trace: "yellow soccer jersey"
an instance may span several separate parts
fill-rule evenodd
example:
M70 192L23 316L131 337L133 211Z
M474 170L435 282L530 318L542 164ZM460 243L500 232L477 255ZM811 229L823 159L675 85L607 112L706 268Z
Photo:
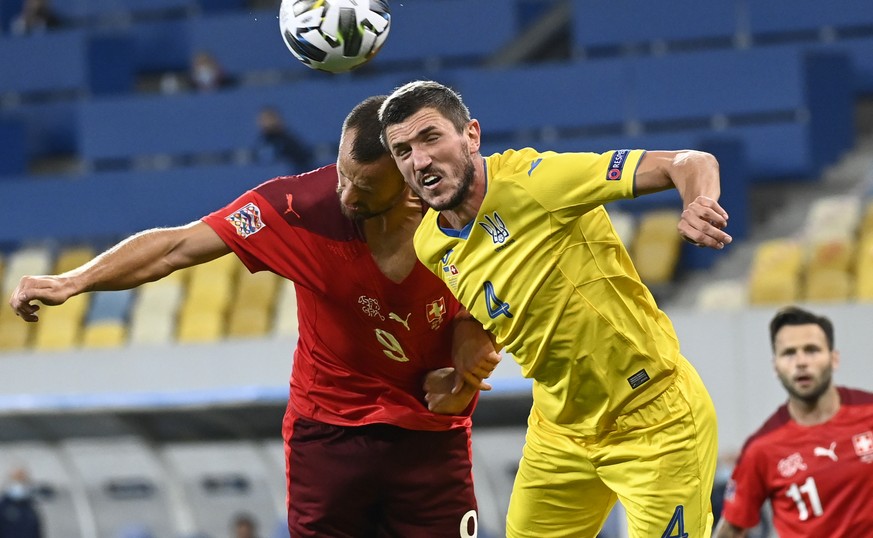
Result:
M680 358L678 341L670 320L658 308L649 290L643 285L602 204L633 196L634 174L644 151L624 150L602 154L540 152L527 148L486 157L487 191L475 221L459 231L438 227L438 213L429 209L415 235L415 249L422 262L444 280L455 295L518 361L525 376L534 379L534 404L547 419L583 435L595 435L611 428L614 418L654 398L668 386Z

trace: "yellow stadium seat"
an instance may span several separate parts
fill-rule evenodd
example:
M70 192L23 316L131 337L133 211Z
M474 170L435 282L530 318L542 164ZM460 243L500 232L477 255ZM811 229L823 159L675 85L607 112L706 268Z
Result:
M52 307L45 307L40 310L40 320L36 325L33 343L34 348L40 350L57 350L73 348L80 344L83 321L90 299L89 294L82 294L70 298L64 304Z
M126 342L127 336L127 329L124 324L116 321L105 321L86 326L83 332L82 341L82 347L87 348L110 348L123 346Z
M853 293L853 279L851 274L845 270L826 268L819 269L815 268L807 273L805 285L805 291L804 295L807 302L822 303L837 303L850 301Z
M296 336L298 333L297 302L296 293L293 282L285 280L281 282L276 302L273 329L273 333L278 336Z
M797 241L789 239L774 239L760 244L755 251L749 276L749 303L753 305L765 305L784 304L797 301L800 296L800 278L804 260L804 251L802 245Z
M639 226L631 251L631 256L642 280L649 285L655 285L669 282L672 278L678 263L682 240L677 230L678 218L676 211L666 210L664 211L652 211L643 215L640 219Z
M53 271L57 274L66 272L78 267L93 259L96 253L92 247L85 246L79 247L71 247L63 250L59 253L54 265Z
M198 308L195 305L189 308L183 308L180 314L178 324L177 341L184 343L205 343L217 341L224 337L225 324L224 313L209 309L205 310Z
M0 305L0 351L18 351L26 349L30 343L35 324L26 322L16 316L12 309L5 305Z
M871 234L862 241L858 249L855 267L856 284L855 297L858 301L867 302L873 302L873 234Z
M227 336L233 338L248 338L265 336L269 333L272 316L270 311L264 308L240 308L231 310L228 322Z
M814 242L809 246L809 258L807 263L810 270L828 269L832 270L847 271L851 269L854 260L857 244L854 238L835 238L837 237Z

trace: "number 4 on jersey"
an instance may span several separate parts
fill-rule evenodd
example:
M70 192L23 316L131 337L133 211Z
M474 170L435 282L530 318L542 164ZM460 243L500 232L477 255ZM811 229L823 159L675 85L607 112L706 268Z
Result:
M505 315L508 319L514 317L509 310L510 306L509 303L503 301L496 296L493 285L490 281L486 281L484 285L485 297L486 305L490 318L494 319L501 315Z
M685 532L684 525L684 505L678 505L675 510L670 522L661 537L662 538L689 538L689 535Z

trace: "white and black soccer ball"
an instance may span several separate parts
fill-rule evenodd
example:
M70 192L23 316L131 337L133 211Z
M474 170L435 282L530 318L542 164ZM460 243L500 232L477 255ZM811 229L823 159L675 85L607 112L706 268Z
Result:
M285 44L295 57L311 68L334 73L351 70L369 61L379 51L389 34L391 18L387 0L282 0L279 15L280 28Z

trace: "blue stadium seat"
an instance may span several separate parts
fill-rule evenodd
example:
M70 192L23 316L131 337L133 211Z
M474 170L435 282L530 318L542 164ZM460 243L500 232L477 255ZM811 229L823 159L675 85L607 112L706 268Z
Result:
M60 100L37 104L23 104L0 113L0 119L5 119L21 122L24 129L24 137L20 140L24 146L23 155L29 159L57 154L72 155L78 151L77 111L79 104L74 101L64 101ZM8 146L3 146L5 151Z
M634 116L642 122L682 120L697 118L709 118L715 115L749 115L791 112L805 106L803 57L795 47L768 47L742 50L730 49L637 58L633 59L633 86L636 90L636 107Z
M110 321L117 321L122 322L126 320L133 300L133 290L121 290L117 291L108 291L94 292L90 306L84 322L88 325L96 323Z
M596 48L620 48L661 41L665 43L678 42L690 42L730 44L739 28L739 13L737 0L720 0L705 2L690 0L673 1L667 6L657 2L642 2L631 0L573 0L572 31L574 48L581 52Z
M275 12L271 11L251 11L249 12L236 12L192 18L190 22L190 44L193 51L206 51L212 54L229 74L238 76L254 71L298 69L308 70L294 58L283 42Z
M87 78L85 44L85 32L77 30L67 30L33 36L11 37L0 37L0 93L28 93L43 92L54 93L79 91L85 88Z
M816 0L774 0L760 1L750 0L745 3L748 14L748 23L753 38L803 32L808 32L814 39L823 28L838 30L842 29L873 28L873 3L866 0L841 0L836 3L823 2Z
M631 90L626 82L628 75L627 62L620 59L614 60L538 65L495 70L459 69L440 74L440 81L449 84L459 91L475 117L480 120L486 132L503 132L542 128L572 128L622 124L628 116Z
M0 146L3 150L0 154L0 178L22 174L26 172L27 163L25 147L25 124L20 120L4 119L0 118Z
M416 0L407 2L392 2L391 7L392 25L387 41L372 63L375 69L390 63L423 64L437 64L436 67L464 64L478 64L510 42L516 35L515 11L507 6L505 0L451 0L429 1Z
M195 0L65 0L52 3L54 9L64 18L82 24L98 23L104 20L112 20L119 19L126 20L140 16L151 16L176 13L182 14L195 8L197 3Z
M186 224L229 203L245 190L273 177L286 173L286 167L278 165L252 165L246 166L224 165L175 168L170 170L110 172L73 178L68 176L44 177L37 182L27 176L11 178L3 182L3 194L0 198L0 213L11 222L28 222L28 226L0 228L0 244L15 245L49 237L61 242L115 240L146 228ZM51 208L52 218L33 219L30 206L19 201L33 198L37 192L43 207Z
M183 19L177 20L165 20L138 22L130 27L130 35L134 38L135 48L135 65L138 73L160 73L168 71L180 71L188 69L192 53L190 45L188 21Z
M227 152L253 147L257 137L256 115L262 106L275 105L286 119L289 126L313 145L334 144L338 141L342 121L354 105L369 95L389 93L399 81L396 76L357 78L334 76L295 82L281 86L259 87L246 87L210 94L186 94L170 96L152 96L136 95L83 102L80 115L81 155L87 162L94 162L105 159L127 159L142 155L188 155ZM110 122L105 119L124 117L124 121Z

